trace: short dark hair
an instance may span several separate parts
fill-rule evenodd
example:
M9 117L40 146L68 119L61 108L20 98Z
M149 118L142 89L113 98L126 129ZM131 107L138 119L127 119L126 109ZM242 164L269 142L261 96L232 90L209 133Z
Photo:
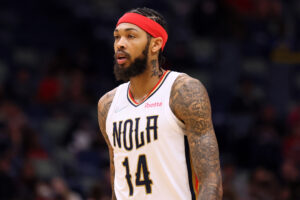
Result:
M166 31L168 33L167 27L167 23L164 17L158 12L152 9L145 7L141 8L136 8L129 11L126 13L136 13L142 15L151 19L161 25ZM162 50L160 50L159 52L158 59L160 67L165 61L165 57L162 54ZM151 35L147 33L150 37L152 37Z

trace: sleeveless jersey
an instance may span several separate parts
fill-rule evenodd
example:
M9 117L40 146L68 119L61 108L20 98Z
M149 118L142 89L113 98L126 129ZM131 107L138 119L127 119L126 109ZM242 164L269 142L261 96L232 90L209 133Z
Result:
M114 188L117 200L192 200L196 198L193 186L192 172L190 162L188 143L183 131L184 124L178 120L171 110L169 103L170 95L172 86L179 73L177 72L166 71L145 100L140 103L136 103L132 97L129 88L130 83L128 82L118 86L106 120L106 130L113 150L115 171Z

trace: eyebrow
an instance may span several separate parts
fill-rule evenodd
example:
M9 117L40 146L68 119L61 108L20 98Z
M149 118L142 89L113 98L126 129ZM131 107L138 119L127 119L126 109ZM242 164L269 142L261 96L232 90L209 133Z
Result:
M133 28L127 28L124 30L128 32L129 31L139 31L137 29ZM117 29L115 29L114 32L119 32L119 30Z

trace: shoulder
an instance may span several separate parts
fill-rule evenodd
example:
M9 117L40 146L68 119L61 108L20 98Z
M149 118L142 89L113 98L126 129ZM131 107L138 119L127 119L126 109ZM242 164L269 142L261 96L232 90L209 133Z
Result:
M211 112L210 111L210 104L207 92L204 86L199 80L192 77L186 74L180 74L176 79L172 87L170 99L170 105L171 109L177 117L181 120L185 122L186 118L190 117L196 110L200 115L204 110L207 114Z
M105 120L107 115L112 102L116 92L117 88L114 89L108 92L99 99L98 104L98 116L99 120Z
M98 121L101 132L109 148L110 152L112 151L108 136L106 132L106 121L107 115L111 105L116 92L116 89L118 88L116 88L112 90L103 95L98 102Z
M100 107L104 107L102 106L110 102L111 103L113 99L116 92L117 88L114 88L114 89L108 92L101 97L98 102L98 108Z
M177 78L176 78L172 87L172 91L174 91L182 89L182 88L192 90L196 86L195 90L196 89L199 87L205 90L205 88L201 82L197 79L190 76L184 73L180 73L182 74L179 74Z
M208 97L207 92L205 87L199 80L192 77L186 74L180 74L173 83L171 91L171 96L170 100L172 101L176 100L179 101L189 101L196 100L198 96L199 97Z

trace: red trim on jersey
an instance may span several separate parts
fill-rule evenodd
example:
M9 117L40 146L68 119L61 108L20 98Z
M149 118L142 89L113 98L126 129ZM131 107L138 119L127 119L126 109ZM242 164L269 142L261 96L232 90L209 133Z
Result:
M165 71L164 73L157 83L153 88L141 102L139 103L135 101L130 90L130 86L128 89L128 98L131 102L132 103L136 106L140 105L141 104L146 101L148 97L149 97L154 93L155 93L160 86L163 82L167 76L170 72L170 70Z

